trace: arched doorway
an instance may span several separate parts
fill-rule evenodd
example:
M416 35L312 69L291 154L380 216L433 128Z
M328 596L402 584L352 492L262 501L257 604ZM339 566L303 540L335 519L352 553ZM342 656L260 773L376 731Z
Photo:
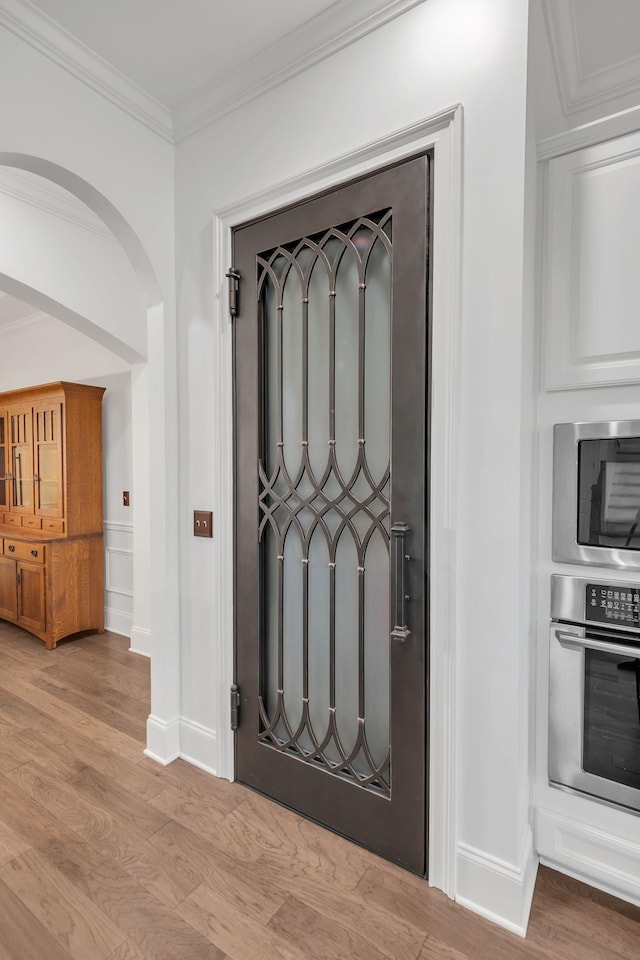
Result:
M167 718L178 717L178 684L165 681L165 668L177 679L178 669L171 669L173 659L177 660L177 631L171 631L173 594L177 592L177 576L166 589L167 574L177 562L177 550L173 544L169 550L166 530L156 537L151 531L150 516L166 512L166 473L167 455L165 378L164 307L155 273L140 240L116 208L103 194L72 172L46 160L21 154L1 153L0 168L23 180L27 194L37 180L39 189L53 198L49 208L12 196L13 219L0 236L0 290L25 300L54 319L120 358L131 374L131 421L134 489L138 490L134 537L134 624L137 628L136 647L145 646L144 653L151 653L152 615L159 626L156 638L162 655L152 659L152 716L149 721L151 755L165 763L177 756L177 748L166 738ZM102 227L90 238L85 229L59 209L66 197ZM152 460L156 479L153 489L150 480Z

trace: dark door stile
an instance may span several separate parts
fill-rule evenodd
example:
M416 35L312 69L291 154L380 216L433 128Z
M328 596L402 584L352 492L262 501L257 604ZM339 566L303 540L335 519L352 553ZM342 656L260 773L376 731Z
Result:
M426 873L427 720L428 659L427 572L429 305L432 157L425 154L233 230L234 265L240 276L237 317L234 324L235 584L235 673L240 695L240 722L236 737L236 779L418 874ZM258 257L301 238L318 237L331 228L386 209L392 211L391 322L391 363L390 514L386 522L389 548L390 761L385 793L346 774L330 772L326 763L309 762L292 749L285 750L259 739L265 725L259 699L265 685L263 583L258 506L262 488L257 465L264 454L264 367L258 287ZM391 636L399 604L406 609L407 639ZM409 529L400 554L396 558L391 527L405 523Z

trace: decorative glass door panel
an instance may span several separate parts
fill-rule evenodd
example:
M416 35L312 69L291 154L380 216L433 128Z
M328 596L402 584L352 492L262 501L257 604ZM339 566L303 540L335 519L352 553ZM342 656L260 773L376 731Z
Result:
M63 517L62 490L62 445L61 441L62 419L62 403L54 403L46 406L34 408L34 419L36 472L34 477L36 504L36 514L44 516Z
M422 874L425 868L426 712L425 558L426 554L427 320L429 158L423 156L235 231L234 246L240 285L235 339L237 536L236 558L237 676L241 699L237 749L237 777L282 802Z
M265 437L260 465L259 530L265 586L262 596L265 684L260 694L261 741L281 751L294 750L298 757L389 796L389 673L388 650L390 548L390 415L392 211L384 210L261 254L257 257L259 312L262 328Z
M9 477L11 493L10 498L10 508L13 513L28 514L34 514L34 483L32 441L32 411L30 407L28 409L8 410L10 460L9 465L10 470Z

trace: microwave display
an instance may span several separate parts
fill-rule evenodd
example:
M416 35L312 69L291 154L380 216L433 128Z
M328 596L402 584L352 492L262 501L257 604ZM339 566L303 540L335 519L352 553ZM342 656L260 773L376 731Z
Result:
M640 551L640 437L619 437L581 440L578 444L578 543L586 546L603 547Z

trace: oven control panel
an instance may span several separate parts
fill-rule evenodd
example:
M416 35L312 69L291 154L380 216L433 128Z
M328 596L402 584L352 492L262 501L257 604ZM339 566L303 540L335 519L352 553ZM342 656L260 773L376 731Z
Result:
M630 583L626 584L597 583L587 582L585 588L585 620L598 622L621 627L640 627L640 585Z

